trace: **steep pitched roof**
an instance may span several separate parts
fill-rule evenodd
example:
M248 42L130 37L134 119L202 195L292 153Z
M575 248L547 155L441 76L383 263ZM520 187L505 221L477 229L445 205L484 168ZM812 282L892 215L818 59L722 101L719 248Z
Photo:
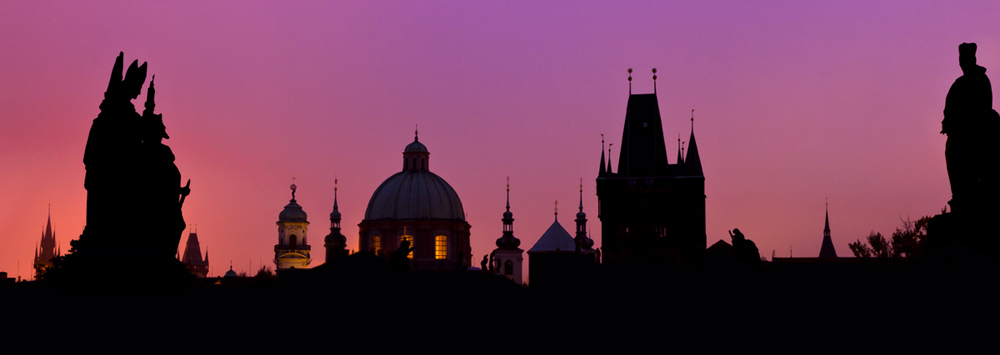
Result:
M570 234L560 225L556 219L553 223L528 252L553 252L557 251L566 252L575 252L576 245Z

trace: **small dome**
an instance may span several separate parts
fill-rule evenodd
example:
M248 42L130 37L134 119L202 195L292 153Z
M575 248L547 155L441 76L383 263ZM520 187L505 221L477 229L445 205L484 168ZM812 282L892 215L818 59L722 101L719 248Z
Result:
M586 215L582 210L576 214L577 219L585 219L586 217Z
M508 219L512 218L512 214L509 210L503 213L503 217L504 219Z
M307 222L307 214L303 210L301 206L297 204L295 199L292 199L289 203L279 215L279 222Z
M339 211L335 210L332 213L331 211L330 218L331 220L336 219L341 219L341 214Z
M425 145L416 140L415 141L406 146L405 150L404 148L404 153L429 153Z
M233 278L238 277L237 273L230 268L230 270L225 273L224 276L226 278Z

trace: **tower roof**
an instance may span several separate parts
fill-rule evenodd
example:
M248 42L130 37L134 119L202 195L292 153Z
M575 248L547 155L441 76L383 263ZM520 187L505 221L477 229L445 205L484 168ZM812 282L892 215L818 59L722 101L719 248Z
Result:
M692 128L685 159L684 158L685 169L688 175L695 176L704 176L703 171L693 129L693 122L692 124Z
M658 176L666 172L668 163L667 159L660 115L656 94L635 94L629 96L625 125L621 142L618 170L618 174L625 177L647 177Z
M830 232L828 208L827 208L825 220L824 236L820 252L819 257L837 257L834 245L833 245L831 236Z
M553 252L557 251L564 252L575 252L576 245L571 235L559 224L558 220L555 220L552 224L528 252Z
M307 222L307 214L303 210L301 206L297 204L295 197L295 191L297 187L293 184L291 186L292 194L292 198L279 215L279 222Z

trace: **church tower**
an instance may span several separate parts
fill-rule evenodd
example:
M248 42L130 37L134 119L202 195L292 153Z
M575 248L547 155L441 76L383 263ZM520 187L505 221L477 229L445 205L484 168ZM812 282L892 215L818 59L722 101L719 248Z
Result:
M347 256L346 244L347 238L341 232L341 215L338 208L337 195L337 179L335 179L335 198L333 208L333 210L330 215L331 226L330 229L330 234L324 238L324 246L326 250L326 263L332 263L339 259Z
M494 268L500 274L510 279L519 285L523 284L522 277L523 250L519 248L520 240L513 235L512 224L514 220L510 211L509 198L509 176L507 179L507 201L506 210L503 214L503 233L501 237L496 240L497 248L493 251L495 267Z
M181 261L186 265L187 270L199 278L206 278L209 270L209 260L207 250L202 259L200 248L200 244L196 231L192 230L189 235Z
M818 257L824 258L829 257L836 258L837 256L833 243L832 244L831 232L829 224L828 204L826 208L825 227L823 233L823 239L820 253Z
M47 269L53 265L51 259L60 256L61 252L58 250L54 231L51 225L51 207L49 207L49 214L46 227L41 236L40 247L36 247L34 259L35 279L40 279Z
M297 204L295 197L296 185L292 183L290 187L292 191L292 198L289 203L279 215L278 226L278 244L274 246L276 270L281 271L291 269L306 269L311 261L310 252L311 247L307 244L307 227L309 223L307 217L301 206Z
M686 154L681 162L682 154L678 154L678 161L673 164L668 163L657 97L655 91L655 72L654 68L654 94L630 94L627 105L617 170L613 172L609 154L606 168L600 169L597 180L598 216L602 223L602 260L609 264L659 264L664 265L697 264L705 250L706 238L704 174L693 131L693 109L691 118L692 126ZM602 167L605 165L602 148Z

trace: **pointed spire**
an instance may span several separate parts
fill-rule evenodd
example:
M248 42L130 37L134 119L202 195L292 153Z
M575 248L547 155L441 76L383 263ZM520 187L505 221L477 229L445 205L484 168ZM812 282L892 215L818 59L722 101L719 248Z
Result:
M144 105L145 107L145 111L143 114L144 116L151 115L155 108L155 88L154 90L155 75L153 75L147 93L146 101Z
M503 221L503 232L501 237L496 240L497 247L503 249L517 249L520 244L520 240L513 236L513 231L512 224L514 220L510 211L509 197L510 185L510 179L508 175L506 186L506 193L507 199L506 210L503 214L502 223Z
M606 173L606 160L604 152L605 142L603 132L601 135L602 140L601 159L601 165L599 171L599 176L604 176Z
M583 180L584 179L580 178L580 184L579 189L580 197L579 210L582 214L583 210L583 201L582 197L583 185Z
M828 200L826 203L825 223L824 231L824 235L829 235L830 231L829 222L828 203Z
M334 212L338 212L338 188L337 183L338 185L338 179L335 178L335 189L334 187L335 195L335 199L333 209Z
M683 157L682 153L683 153L682 143L680 138L680 134L678 132L678 137L677 141L678 147L677 164L683 164Z
M510 210L509 197L510 186L509 182L510 182L509 176L507 176L506 181L506 211L510 212L508 211Z
M694 118L693 114L694 110L692 108L691 127L691 135L689 141L685 162L686 168L689 175L696 176L703 176L703 172L693 130L693 126Z
M821 246L819 257L831 257L836 258L837 256L836 252L832 239L829 224L828 201L826 204L825 225L823 236L823 240Z
M608 148L608 153L607 170L607 174L612 174L612 165L611 156L612 158L611 152L611 148L613 145L613 143L609 143Z

